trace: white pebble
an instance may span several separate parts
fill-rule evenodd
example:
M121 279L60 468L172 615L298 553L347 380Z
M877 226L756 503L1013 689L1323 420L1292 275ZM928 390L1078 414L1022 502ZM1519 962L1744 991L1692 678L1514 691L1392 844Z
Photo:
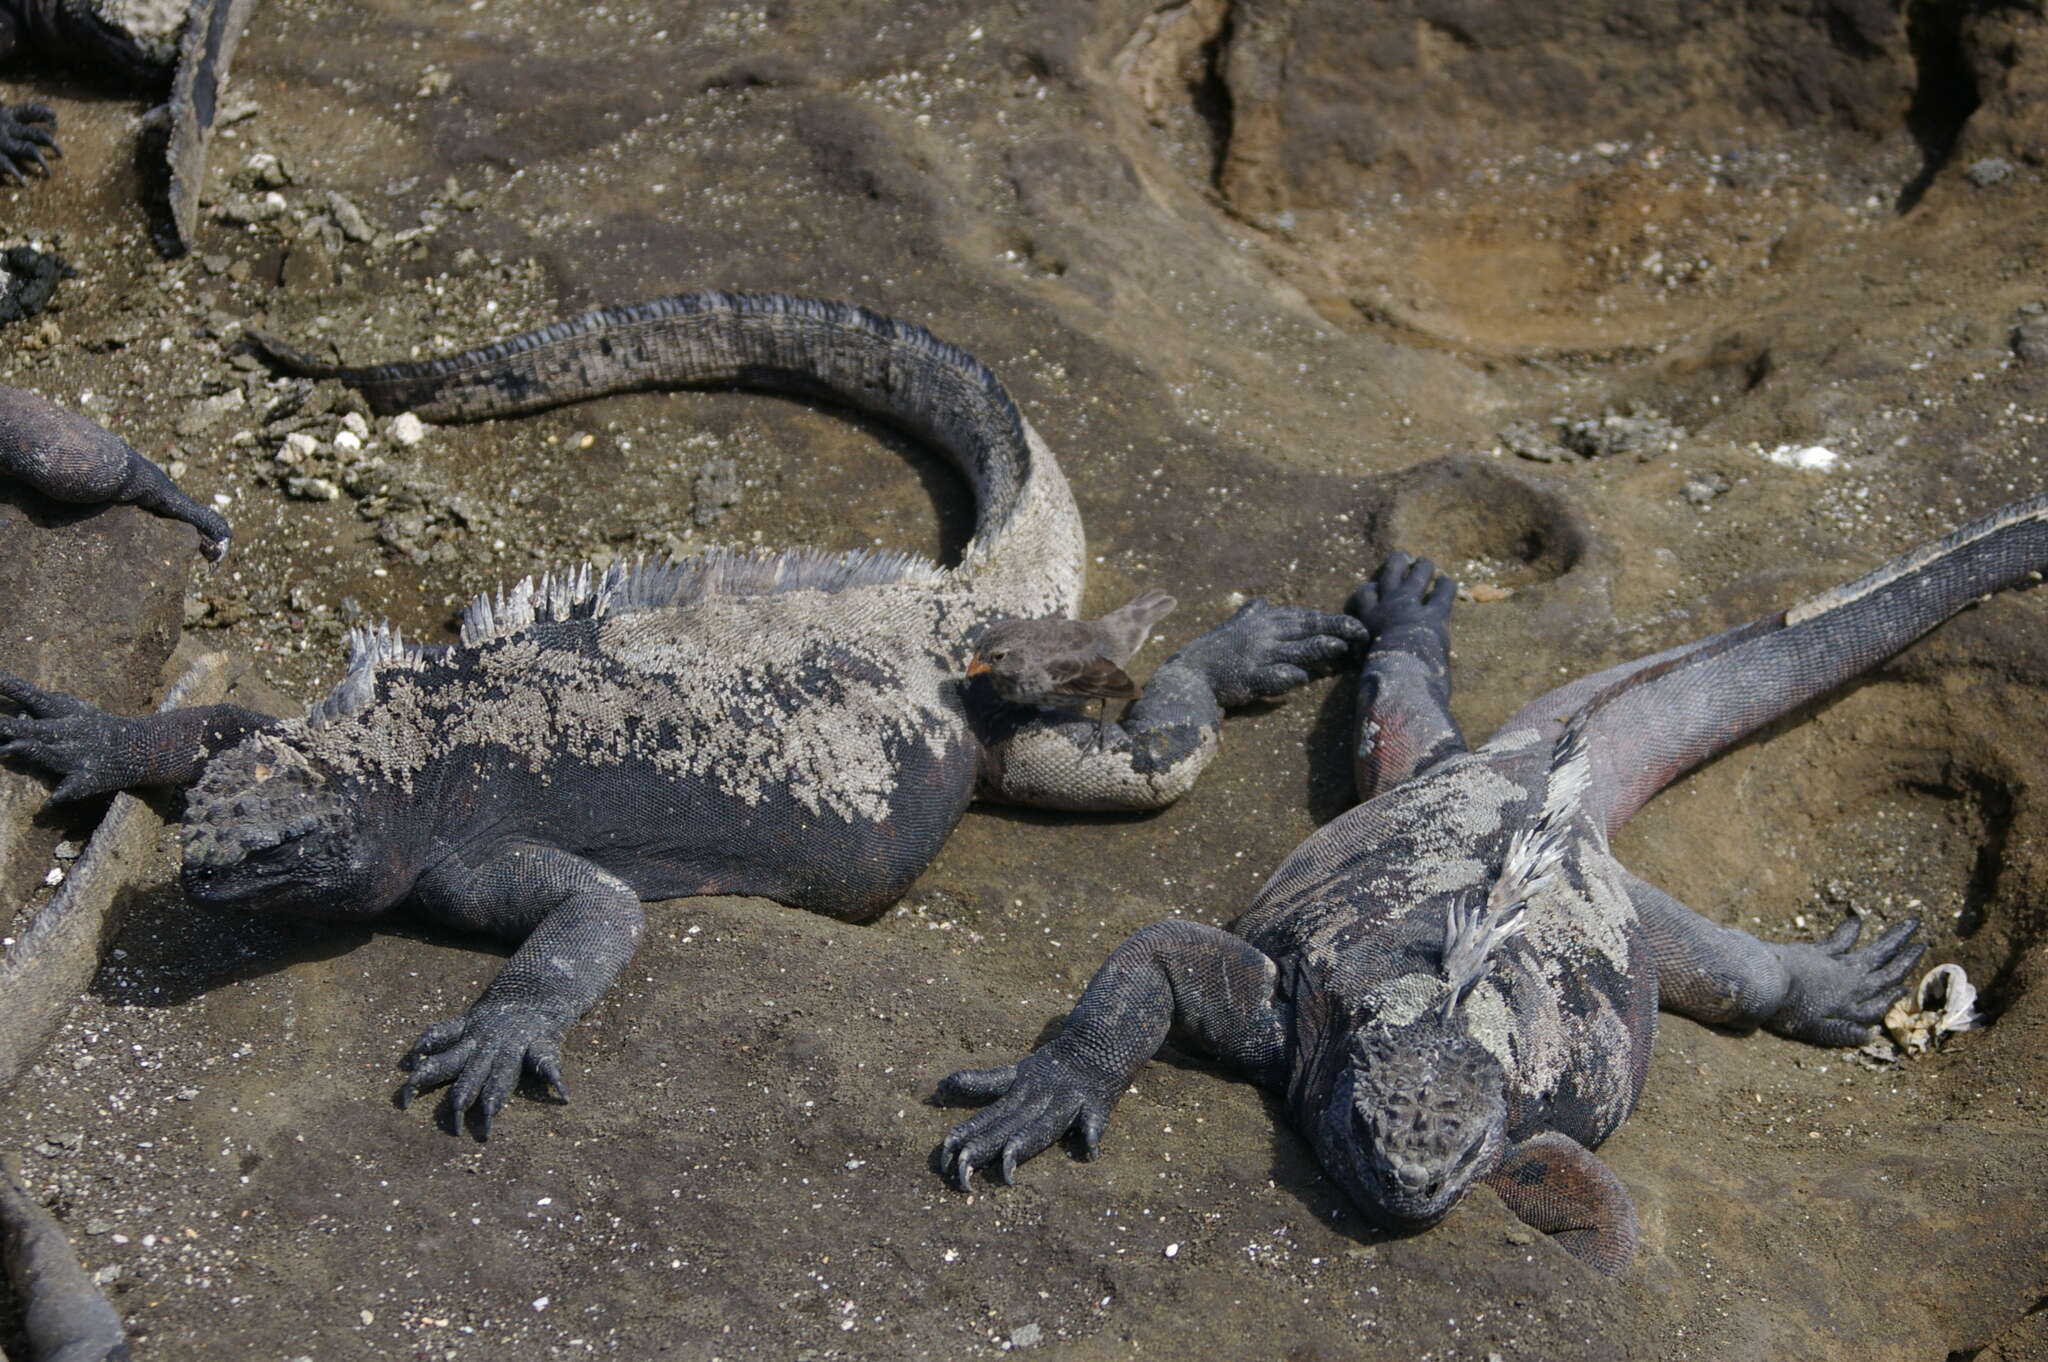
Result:
M1822 472L1832 471L1839 460L1839 456L1833 451L1821 445L1799 446L1783 444L1763 453L1766 459L1778 465L1803 471Z
M343 416L341 423L345 429L360 438L367 438L369 434L369 427L366 419L360 412L350 411Z
M65 872L61 867L53 866L46 872L43 883L47 886L54 887L62 883L65 877Z
M362 438L351 430L345 429L334 434L333 442L337 450L348 452L359 452L363 446Z
M1176 1242L1167 1245L1164 1250L1164 1256L1170 1259L1177 1257L1180 1250L1180 1244Z
M409 447L418 443L426 435L425 424L412 412L404 412L390 419L387 429L391 439L402 446Z
M550 1297L544 1295L533 1300L532 1307L536 1312L543 1311L547 1308L550 1303Z

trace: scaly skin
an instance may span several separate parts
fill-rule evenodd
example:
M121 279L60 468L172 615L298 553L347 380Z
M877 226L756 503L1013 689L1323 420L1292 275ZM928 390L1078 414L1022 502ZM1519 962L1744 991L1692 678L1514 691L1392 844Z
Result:
M1923 953L1908 919L1859 951L1854 919L1819 944L1771 944L1712 922L1629 874L1611 855L1607 838L1659 788L1756 729L1871 668L1974 600L2048 567L2048 494L2008 507L1787 612L1572 683L1527 707L1479 750L1469 751L1447 708L1450 587L1429 565L1396 553L1349 605L1374 634L1362 668L1354 755L1360 803L1301 844L1229 932L1179 920L1151 925L1122 944L1096 974L1059 1037L1010 1067L956 1072L940 1086L943 1096L993 1103L955 1128L941 1146L942 1172L962 1190L983 1167L1009 1182L1016 1166L1071 1130L1092 1157L1118 1097L1170 1032L1280 1095L1327 1170L1374 1223L1403 1232L1433 1225L1478 1181L1571 1254L1610 1276L1624 1271L1634 1251L1637 1221L1627 1192L1591 1152L1632 1110L1646 1074L1658 1005L1716 1024L1762 1027L1816 1045L1864 1041Z
M19 1170L11 1156L0 1157L0 1258L23 1309L25 1332L32 1351L27 1362L127 1362L132 1355L118 1314L85 1273L58 1223L19 1185Z

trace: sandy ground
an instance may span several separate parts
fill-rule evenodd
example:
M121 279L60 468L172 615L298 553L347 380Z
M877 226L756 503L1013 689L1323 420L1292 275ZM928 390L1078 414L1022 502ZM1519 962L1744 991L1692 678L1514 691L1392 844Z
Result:
M439 352L587 306L693 287L774 288L846 298L924 322L992 365L1060 456L1091 532L1091 607L1160 585L1182 598L1155 660L1254 594L1332 607L1397 542L1480 587L1455 618L1458 717L1477 735L1558 679L1748 619L2042 484L2048 119L2036 110L2048 39L2023 9L1814 2L1706 18L1683 6L1272 3L749 6L270 1L243 43L199 253L169 265L150 255L134 154L138 108L59 69L0 72L60 110L66 155L51 180L0 190L0 244L43 243L80 268L51 313L0 332L0 377L91 412L225 505L238 549L208 574L185 533L124 511L81 523L19 497L4 512L26 602L0 638L5 664L131 710L149 704L174 635L247 654L284 704L315 699L338 672L340 631L363 613L437 639L468 594L549 564L734 542L958 547L966 496L930 456L825 409L735 395L639 395L400 445L377 422L349 449L340 393L271 382L233 348L244 320L373 359ZM161 883L135 896L101 977L0 1122L152 1358L367 1358L1128 1356L2048 1358L2048 1020L2043 807L2048 598L2021 591L1984 603L1844 693L1742 745L1655 801L1618 842L1633 868L1715 917L1781 940L1919 912L1935 959L1960 961L1985 991L1990 1027L1893 1066L1665 1017L1643 1106L1602 1152L1638 1200L1645 1244L1627 1280L1600 1282L1480 1192L1428 1235L1391 1241L1362 1228L1269 1101L1203 1065L1169 1059L1142 1072L1095 1164L1048 1152L1012 1188L948 1193L927 1162L955 1115L928 1102L945 1071L1008 1059L1048 1032L1115 941L1163 915L1227 923L1298 839L1345 806L1349 689L1333 681L1236 720L1198 791L1159 816L1115 820L976 810L897 910L858 928L743 899L663 904L636 964L569 1042L570 1105L518 1099L483 1148L390 1106L396 1060L426 1023L467 1005L501 955L476 941L196 914ZM27 821L37 781L7 773L14 921L35 909L66 821ZM1821 445L1839 457L1827 472L1781 466L1768 452Z

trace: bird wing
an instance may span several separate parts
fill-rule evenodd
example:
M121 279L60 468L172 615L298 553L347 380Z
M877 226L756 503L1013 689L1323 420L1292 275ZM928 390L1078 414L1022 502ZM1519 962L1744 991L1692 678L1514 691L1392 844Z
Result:
M1094 699L1134 699L1140 694L1139 688L1125 671L1113 661L1098 654L1058 658L1047 669L1062 695Z

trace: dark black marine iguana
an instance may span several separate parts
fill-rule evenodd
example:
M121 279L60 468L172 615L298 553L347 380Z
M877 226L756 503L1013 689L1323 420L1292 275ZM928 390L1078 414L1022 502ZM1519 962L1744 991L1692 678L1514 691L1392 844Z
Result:
M905 553L734 553L530 579L466 608L458 645L421 647L382 627L354 634L346 677L301 721L221 705L128 719L6 677L0 693L24 714L0 719L0 750L59 773L58 799L137 785L185 786L183 886L197 903L363 918L394 910L523 942L468 1014L430 1028L410 1054L400 1099L452 1082L445 1111L458 1129L466 1113L486 1132L525 1068L560 1091L559 1043L630 958L643 928L642 900L747 893L854 921L871 919L906 891L976 796L1069 809L1147 809L1177 799L1216 751L1222 708L1284 693L1343 660L1366 630L1351 617L1254 602L1168 660L1103 748L1087 718L1002 705L961 678L976 634L994 619L1073 614L1085 561L1079 514L1053 457L985 366L921 328L848 306L780 296L696 293L592 313L452 358L369 369L335 369L265 340L262 348L300 372L337 373L379 409L450 421L514 414L631 388L732 385L828 394L927 439L958 466L977 491L977 534L951 569Z
M1012 1066L951 1074L941 1096L996 1102L957 1126L940 1147L941 1170L963 1191L979 1166L1011 1181L1015 1166L1073 1129L1092 1158L1118 1096L1170 1033L1281 1095L1330 1177L1381 1227L1407 1232L1433 1225L1478 1181L1492 1187L1517 1215L1602 1272L1619 1275L1633 1255L1637 1222L1628 1193L1592 1152L1631 1112L1646 1076L1658 1005L1707 1022L1757 1026L1821 1046L1861 1043L1922 953L1909 919L1857 952L1854 917L1821 944L1772 944L1708 920L1628 873L1611 855L1607 838L1662 786L1776 718L1873 667L1974 600L2048 567L2048 494L2007 507L1788 611L1575 681L1526 706L1480 749L1470 752L1448 710L1450 581L1398 553L1349 602L1374 635L1361 672L1354 757L1359 804L1312 835L1281 866L1230 932L1186 921L1160 921L1124 941L1095 975L1059 1036Z
M21 53L84 70L148 95L167 98L169 194L173 254L189 249L194 237L198 197L203 179L205 145L218 116L219 95L254 0L0 0L0 62ZM55 114L47 105L0 103L0 177L23 181L30 165L48 174L46 155L58 156Z

